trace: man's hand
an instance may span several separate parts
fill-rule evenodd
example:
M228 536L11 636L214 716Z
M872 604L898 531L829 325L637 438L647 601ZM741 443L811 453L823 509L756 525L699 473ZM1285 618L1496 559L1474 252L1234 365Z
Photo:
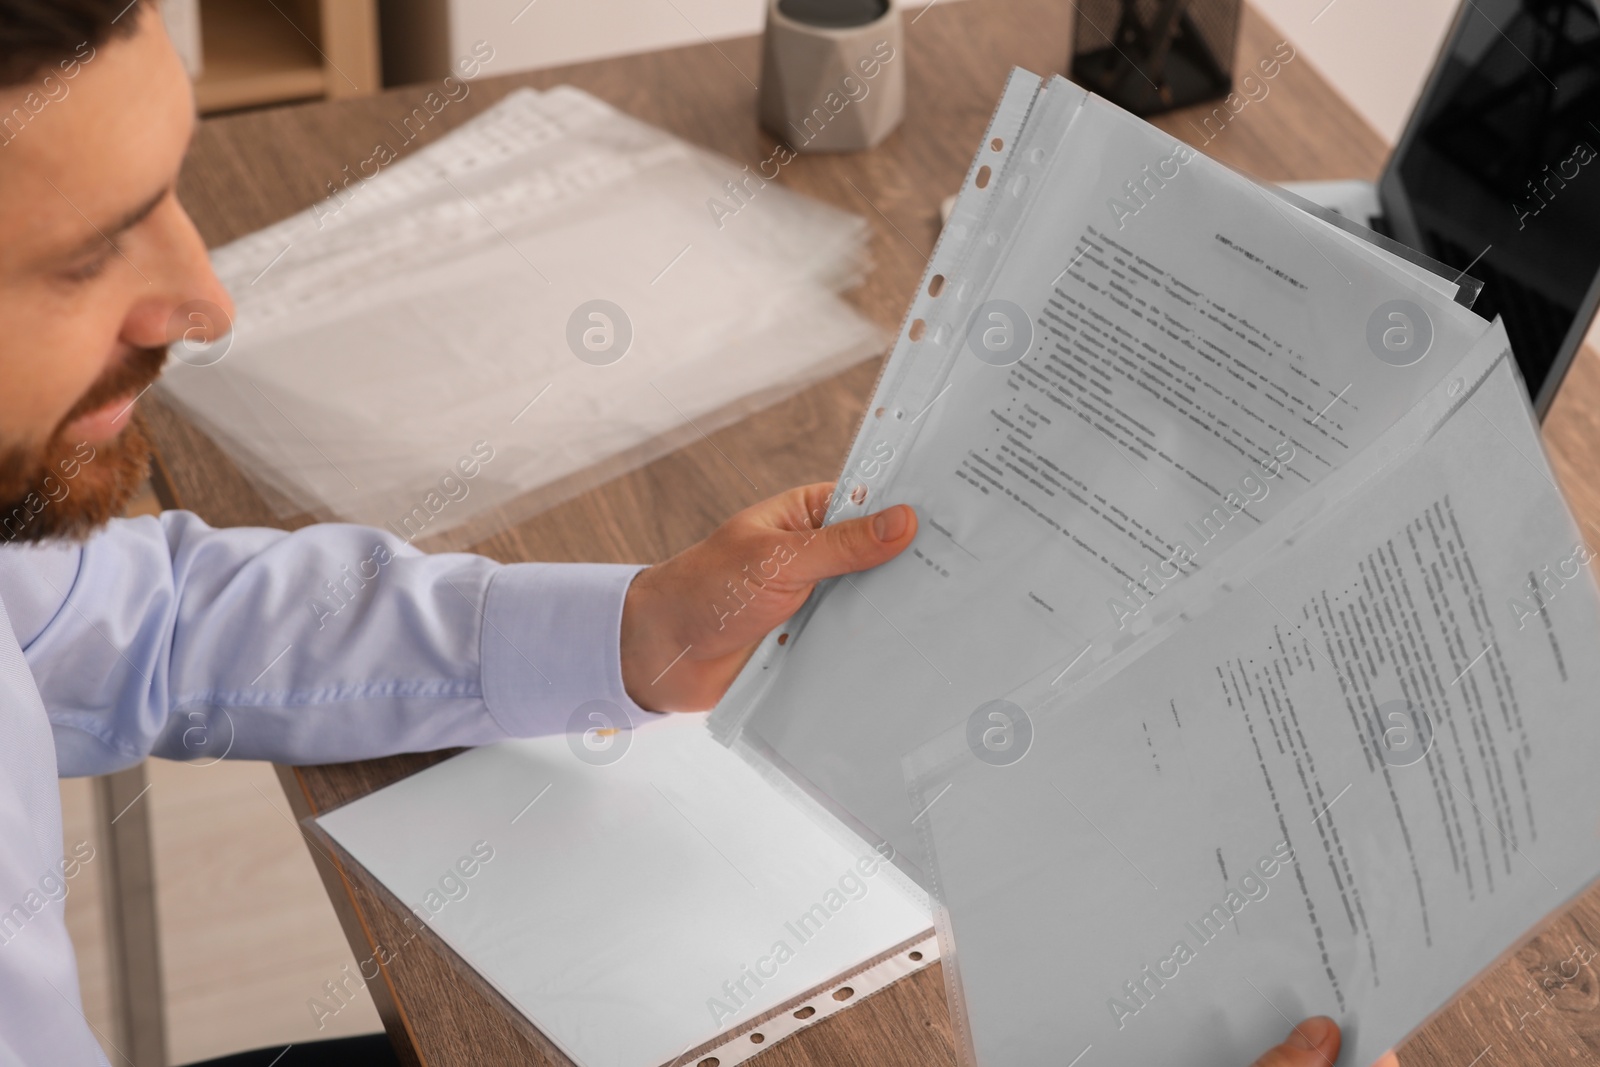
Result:
M1334 1021L1325 1017L1316 1017L1305 1021L1294 1027L1284 1043L1270 1050L1254 1063L1251 1067L1333 1067L1338 1058L1342 1037ZM1397 1057L1392 1052L1384 1055L1373 1067L1400 1067Z
M664 711L706 710L718 701L763 637L802 605L816 583L822 579L875 567L897 556L914 538L918 524L912 507L901 504L864 517L822 527L833 484L816 483L780 494L737 513L705 539L673 557L638 574L626 594L621 627L622 676L628 695L644 709Z

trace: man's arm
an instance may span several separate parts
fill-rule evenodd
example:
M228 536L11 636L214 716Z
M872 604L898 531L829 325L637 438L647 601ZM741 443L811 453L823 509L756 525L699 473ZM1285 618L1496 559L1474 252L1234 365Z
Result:
M596 564L501 564L473 554L423 555L385 531L327 523L290 533L255 528L213 529L185 511L113 523L83 546L11 547L0 552L0 593L47 707L63 775L106 773L152 755L178 759L251 758L291 763L344 761L563 731L572 712L590 700L608 700L636 721L649 710L704 710L715 704L766 632L797 610L818 580L882 564L907 547L917 532L914 512L905 506L823 527L832 486L821 482L772 497L733 516L708 538L636 578L639 566Z
M624 594L638 567L590 564L502 564L471 554L423 555L386 532L326 523L291 533L260 529L214 530L187 512L117 522L78 548L18 548L0 553L0 589L51 718L61 774L101 774L153 755L184 759L221 757L326 763L560 731L572 709L589 699L605 699L636 713L621 680L618 639Z

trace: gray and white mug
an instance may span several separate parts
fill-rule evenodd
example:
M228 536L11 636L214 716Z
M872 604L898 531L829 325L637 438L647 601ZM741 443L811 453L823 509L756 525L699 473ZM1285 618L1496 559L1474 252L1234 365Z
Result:
M798 152L849 152L875 147L897 127L904 113L905 81L902 24L897 0L768 0L759 103L761 125Z

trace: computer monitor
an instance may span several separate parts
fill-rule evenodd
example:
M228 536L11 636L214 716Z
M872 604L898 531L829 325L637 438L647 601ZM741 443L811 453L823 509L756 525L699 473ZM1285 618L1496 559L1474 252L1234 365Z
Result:
M1418 103L1380 181L1378 195L1385 222L1397 240L1486 283L1473 309L1488 319L1501 314L1537 414L1543 418L1600 302L1600 11L1595 0L1464 0Z

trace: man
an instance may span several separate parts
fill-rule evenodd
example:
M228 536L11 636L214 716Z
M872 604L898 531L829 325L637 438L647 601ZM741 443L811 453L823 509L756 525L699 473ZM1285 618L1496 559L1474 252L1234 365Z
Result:
M179 306L200 299L231 311L199 237L173 190L195 119L190 86L150 0L0 0L0 323L0 717L6 733L0 767L0 901L41 900L33 887L58 884L65 867L56 775L103 774L154 756L194 756L186 737L231 737L230 757L295 763L351 760L560 731L573 707L601 697L633 715L712 707L765 633L797 610L817 580L887 562L915 538L917 517L904 505L818 529L831 487L812 484L752 506L677 557L655 566L500 564L470 554L423 555L382 531L328 523L291 533L258 529L214 530L182 511L137 520L113 519L144 479L149 455L131 413L184 326ZM80 1008L76 966L59 907L47 900L0 922L0 1064L105 1064L106 1059ZM795 560L722 628L709 610L729 577L785 544ZM325 579L381 552L384 571L330 622L304 610ZM1335 1058L1340 1035L1329 1020L1307 1021L1261 1065L1309 1067ZM382 1040L296 1048L247 1062L394 1062Z

